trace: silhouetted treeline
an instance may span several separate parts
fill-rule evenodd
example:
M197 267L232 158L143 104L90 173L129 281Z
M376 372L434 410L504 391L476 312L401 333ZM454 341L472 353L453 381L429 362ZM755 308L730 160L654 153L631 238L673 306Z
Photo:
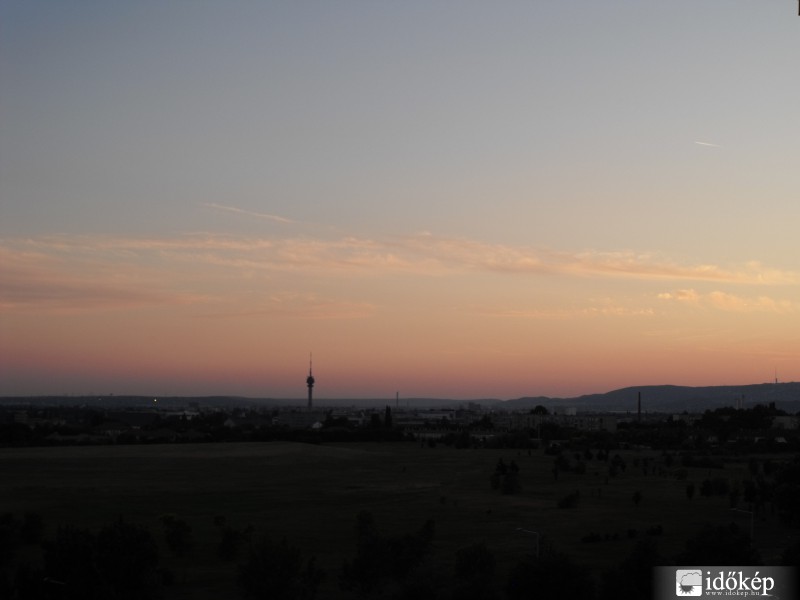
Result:
M316 428L294 428L273 422L276 413L255 411L228 413L221 411L202 412L190 418L151 411L104 411L80 408L59 408L20 410L0 409L0 445L13 447L127 444L234 442L245 441L294 441L310 443L402 441L408 439L399 428L391 426L391 412L387 410L383 415L373 414L373 419L362 426L355 426L343 418L335 419L327 418Z
M772 406L758 405L745 410L722 408L696 415L671 415L658 419L621 421L616 431L582 430L570 425L568 420L552 420L543 407L534 408L531 413L541 419L537 426L510 430L497 428L492 415L485 414L470 424L451 423L444 419L408 428L398 424L390 409L362 413L356 418L328 413L319 417L320 421L290 427L291 417L305 414L280 412L276 410L194 411L192 415L151 410L104 410L81 407L0 407L0 446L51 446L105 444L189 443L244 441L299 441L312 443L398 441L421 438L433 445L441 443L459 448L509 448L530 450L556 442L575 448L616 448L641 447L718 455L758 453L800 452L800 430L787 423L787 429L774 427L773 420L790 416Z

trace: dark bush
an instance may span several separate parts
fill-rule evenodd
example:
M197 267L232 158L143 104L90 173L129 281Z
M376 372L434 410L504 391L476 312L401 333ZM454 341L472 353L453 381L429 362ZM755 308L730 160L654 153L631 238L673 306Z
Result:
M559 499L558 504L558 508L563 509L572 508L576 508L580 499L580 493L578 490Z

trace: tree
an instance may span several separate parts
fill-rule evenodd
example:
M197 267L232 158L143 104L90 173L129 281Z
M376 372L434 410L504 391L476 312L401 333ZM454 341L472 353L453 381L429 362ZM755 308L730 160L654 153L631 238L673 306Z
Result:
M776 472L775 477L774 502L778 509L782 521L788 525L791 521L800 519L800 456L797 456L793 461L783 466Z
M493 588L496 566L496 561L494 555L484 542L459 549L456 554L455 570L457 581L453 597L459 600L482 600L498 596Z
M638 600L651 597L653 586L653 568L664 563L658 551L656 543L652 537L645 537L636 544L626 559L616 568L611 569L603 574L599 596L600 600Z
M434 523L430 519L415 533L389 537L381 535L377 530L372 514L368 511L362 511L357 515L356 526L356 555L354 559L343 563L340 578L340 587L346 591L354 591L362 595L374 596L381 589L391 583L404 583L413 569L420 565L429 552L434 533Z
M496 464L495 470L490 479L492 489L500 489L503 494L512 494L517 493L522 489L519 481L519 468L515 461L512 460L510 466L506 465L501 457Z
M638 490L633 493L632 499L634 504L638 507L641 502L642 498L642 492Z
M387 405L385 409L384 423L384 427L388 429L391 429L393 425L391 408Z
M22 524L10 513L6 513L0 516L0 568L11 563L18 547L21 543L21 534Z
M754 565L762 564L759 554L752 546L750 536L742 531L734 522L727 526L707 526L686 541L684 549L677 557L676 564Z
M456 563L455 568L457 577L468 580L478 576L490 576L494 575L496 566L496 561L494 556L484 542L483 542L459 549L456 554Z
M786 548L783 552L781 556L781 564L788 566L795 566L800 564L800 541L798 541Z
M177 556L184 556L190 551L193 545L192 532L191 526L185 521L170 514L162 516L161 520L164 530L165 539L170 550Z
M489 415L483 415L480 419L472 423L471 423L470 427L477 429L484 430L493 429L493 423Z
M375 588L383 575L383 567L389 560L386 545L377 531L372 513L363 509L356 517L356 557L351 561L345 561L343 565L340 580L341 587L346 590L356 590L364 592L368 592Z
M687 499L692 500L693 497L695 493L695 484L692 482L690 482L686 484L686 493Z
M580 598L592 598L594 594L594 586L588 570L584 566L576 564L566 555L554 552L547 552L539 558L528 559L517 564L510 572L506 589L508 600L531 600L535 599L550 600L572 600Z
M135 600L154 597L159 584L157 569L159 560L156 542L148 530L142 526L127 522L120 519L102 528L97 536L97 566L103 580L113 591L114 598Z
M83 598L90 600L102 596L98 589L100 577L96 560L96 536L87 529L65 526L58 529L53 540L45 543L44 569L45 581L63 590L63 598L70 600Z
M309 600L315 597L319 585L324 578L324 572L317 567L313 557L305 563L301 556L299 550L289 545L285 538L276 543L266 536L262 536L251 547L246 561L239 568L239 584L247 596L254 599L285 600Z
M43 525L43 520L40 514L33 512L26 512L23 517L22 526L20 532L21 539L23 543L33 544L37 544L41 542L44 528Z
M501 487L502 493L508 495L517 493L521 491L521 485L519 481L519 475L517 470L511 470L503 477Z
M612 460L612 466L625 472L626 468L626 462L619 454L615 454Z
M576 489L576 491L565 496L559 499L557 503L558 508L563 509L577 508L580 498L580 491Z
M157 544L146 528L120 520L103 527L96 535L88 530L71 527L59 528L53 541L45 544L44 574L47 582L59 589L59 598L88 600L111 598L119 600L133 600L153 598L157 595L159 585Z
M250 542L254 527L250 525L241 530L225 524L222 516L220 521L215 520L220 530L220 539L216 551L218 556L224 560L232 560L238 556L240 548L245 541Z

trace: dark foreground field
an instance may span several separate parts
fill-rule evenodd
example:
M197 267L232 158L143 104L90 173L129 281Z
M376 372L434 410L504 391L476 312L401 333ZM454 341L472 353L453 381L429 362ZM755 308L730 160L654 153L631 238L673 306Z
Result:
M737 523L745 533L750 529L750 515L731 510L729 496L687 497L686 486L712 476L732 481L749 478L747 462L727 462L724 469L666 467L657 453L618 451L627 468L608 478L608 463L587 459L585 473L553 472L554 457L541 451L433 448L418 443L318 445L276 442L219 444L0 449L0 513L38 512L44 520L44 537L53 536L58 525L70 524L95 530L119 518L148 528L160 545L160 564L174 573L174 582L162 591L167 598L237 598L237 565L247 554L245 546L236 560L222 560L216 553L224 526L241 531L252 524L254 539L263 534L286 539L306 558L314 556L327 574L318 595L327 598L339 594L338 579L343 560L356 556L355 523L359 511L371 511L378 530L389 537L416 531L430 518L436 527L428 568L452 579L458 549L484 541L496 558L498 581L504 581L512 566L533 554L536 536L516 530L520 528L541 533L543 547L554 547L588 569L597 581L603 572L618 565L649 532L663 557L674 557L703 526ZM778 564L781 553L798 538L798 530L781 528L777 517L766 512L754 521L755 545L765 564ZM161 517L170 514L190 525L193 544L185 556L176 556L166 546ZM500 458L518 464L521 492L507 495L491 487L490 479ZM579 491L577 505L559 509L559 499Z

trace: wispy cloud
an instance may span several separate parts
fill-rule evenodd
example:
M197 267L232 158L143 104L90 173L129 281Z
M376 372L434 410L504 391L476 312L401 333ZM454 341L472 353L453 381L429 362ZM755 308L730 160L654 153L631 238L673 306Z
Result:
M765 296L759 296L752 298L743 297L719 291L715 291L708 295L708 300L710 304L719 309L723 310L739 312L771 312L784 313L793 312L796 308L792 302L787 300L780 300Z
M671 292L665 292L658 294L658 298L662 300L683 302L691 304L697 304L700 300L700 295L693 289L682 289Z
M722 146L717 144L703 141L694 141L694 144L707 147L721 148Z
M756 285L800 283L800 273L767 267L757 261L750 261L740 265L726 266L707 263L693 264L682 264L646 253L589 251L576 253L484 243L469 240L440 238L429 236L422 236L403 240L398 244L406 253L411 252L431 263L452 268L465 268L510 273L533 274L556 274L586 276L709 281L720 281Z
M317 294L281 292L259 301L245 309L226 306L219 306L213 311L197 315L202 318L231 318L261 316L306 319L355 319L366 318L374 314L375 308L372 304L365 302L351 302L343 300L327 298L320 298Z
M343 280L399 273L416 277L467 276L474 272L494 273L502 277L567 277L704 282L757 286L800 283L799 273L768 267L756 260L732 266L707 263L684 264L645 253L621 252L568 252L424 235L375 239L352 237L333 239L290 237L234 237L196 234L165 238L90 236L57 236L22 239L0 239L0 305L7 310L27 305L122 306L128 304L206 302L217 294L223 296L246 280L288 279L309 282L318 277ZM689 285L663 295L661 299L701 302ZM702 302L732 309L738 304L733 297L703 297ZM766 297L748 300L748 306L786 310L785 302L771 305ZM367 308L354 305L337 312L363 313ZM604 308L597 311L612 314L612 309Z
M730 312L740 312L744 313L757 312L787 313L794 312L798 309L796 304L788 300L776 299L763 295L752 297L747 297L720 291L714 291L702 294L693 289L685 289L657 294L660 300L678 302Z
M46 310L59 312L76 310L123 309L151 305L185 305L202 300L198 296L182 291L171 290L148 276L142 277L142 270L138 268L128 269L125 274L117 272L109 265L97 263L91 268L84 264L78 269L73 261L31 252L14 252L0 246L0 311L35 311Z
M256 218L269 220L281 223L294 223L294 221L290 219L275 215L248 210L228 205L213 203L203 203L204 206L216 210L233 213Z
M655 314L655 310L651 308L636 308L606 305L604 306L594 306L570 308L547 309L514 308L492 309L494 308L477 309L473 311L483 315L501 318L555 320L606 317L650 317Z

